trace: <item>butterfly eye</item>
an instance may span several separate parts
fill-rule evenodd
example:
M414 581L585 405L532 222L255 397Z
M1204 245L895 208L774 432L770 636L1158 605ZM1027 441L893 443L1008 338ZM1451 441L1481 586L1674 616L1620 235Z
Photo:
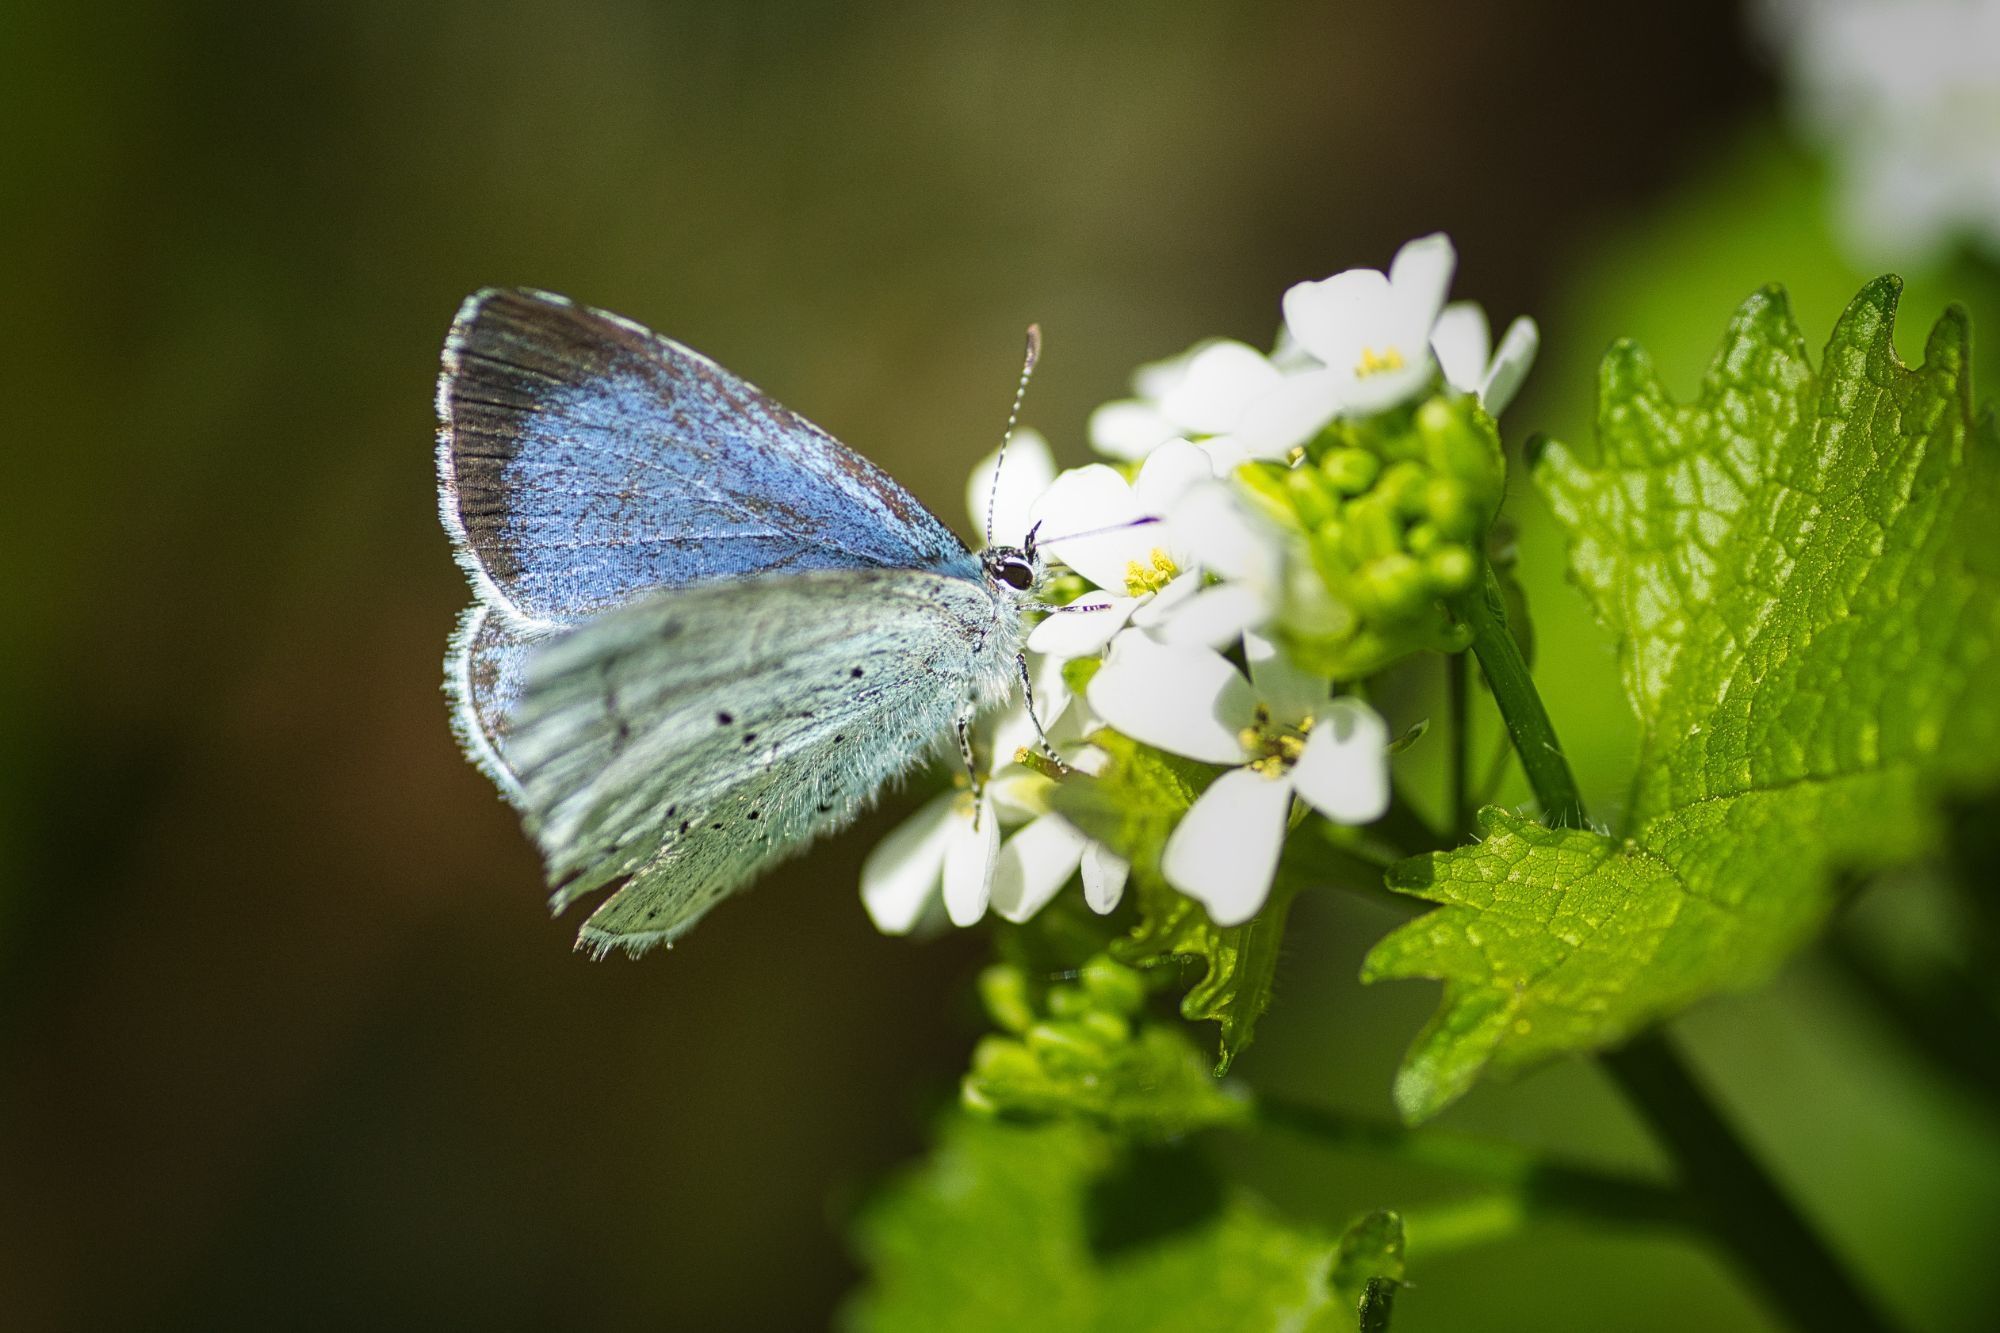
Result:
M1025 591L1032 587L1034 580L1034 573L1032 568L1025 560L1009 559L1000 562L996 570L996 575L1003 583L1017 591Z

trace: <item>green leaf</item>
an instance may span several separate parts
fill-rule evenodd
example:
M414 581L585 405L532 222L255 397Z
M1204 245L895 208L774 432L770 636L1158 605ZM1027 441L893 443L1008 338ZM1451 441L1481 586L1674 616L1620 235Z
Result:
M1396 1086L1403 1113L1421 1119L1457 1098L1484 1072L1519 1069L1554 1055L1614 1045L1712 991L1756 984L1813 934L1834 901L1838 877L1908 861L1939 846L1938 797L2000 777L2000 695L1991 682L2000 621L2000 440L1990 411L1974 422L1966 363L1967 319L1953 308L1933 330L1921 370L1903 367L1891 343L1899 283L1885 278L1866 287L1845 312L1815 373L1780 292L1768 288L1741 307L1695 403L1674 404L1636 346L1614 346L1601 371L1598 459L1551 446L1536 477L1572 539L1572 574L1619 640L1626 689L1643 727L1626 837L1548 829L1492 809L1481 815L1478 844L1398 866L1390 887L1445 906L1392 933L1369 955L1364 976L1443 979L1444 1005L1413 1046Z
M1337 1250L1331 1282L1337 1298L1344 1307L1355 1312L1357 1326L1364 1333L1387 1329L1395 1292L1404 1279L1404 1229L1400 1215L1380 1209L1356 1221L1342 1237Z
M1199 973L1181 1003L1181 1014L1192 1021L1212 1020L1221 1026L1217 1072L1220 1076L1251 1042L1256 1022L1270 1003L1272 982L1293 889L1282 872L1260 914L1245 924L1227 928L1215 926L1202 906L1171 888L1159 872L1161 852L1174 826L1219 769L1168 754L1108 730L1093 735L1092 742L1109 756L1101 777L1064 781L1051 794L1051 805L1089 835L1119 850L1132 862L1131 896L1140 918L1129 936L1111 946L1116 959L1136 967L1184 966Z
M1118 1330L1263 1333L1279 1327L1333 1329L1339 1308L1329 1279L1336 1249L1332 1237L1278 1220L1256 1199L1225 1187L1199 1156L1188 1150L1131 1150L1102 1131L1074 1122L1032 1128L961 1116L949 1118L933 1157L878 1198L856 1225L856 1245L869 1274L867 1286L846 1312L849 1327L874 1333L984 1332Z

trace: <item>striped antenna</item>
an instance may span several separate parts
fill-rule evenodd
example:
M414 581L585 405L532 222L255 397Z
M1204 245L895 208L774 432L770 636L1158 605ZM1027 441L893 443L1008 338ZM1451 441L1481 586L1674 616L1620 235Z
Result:
M1014 434L1025 394L1041 351L1041 336L1038 324L1032 324L1027 328L1024 362L1002 440L997 453L990 487L985 527L988 543L992 541L998 486L1006 450Z

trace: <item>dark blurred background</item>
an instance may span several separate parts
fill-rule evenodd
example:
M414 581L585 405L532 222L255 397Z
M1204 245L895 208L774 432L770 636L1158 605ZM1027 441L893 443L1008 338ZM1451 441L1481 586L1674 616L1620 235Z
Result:
M28 0L0 16L0 254L5 254L0 598L0 1318L9 1328L414 1326L794 1329L822 1325L855 1281L841 1220L881 1174L917 1154L980 1026L963 997L984 945L974 932L921 943L877 937L856 902L856 864L899 804L716 913L672 954L592 965L543 909L536 858L491 788L454 750L439 689L445 638L467 593L435 518L431 402L439 340L461 296L485 283L532 283L623 312L707 351L881 462L961 529L963 476L998 434L1026 322L1048 335L1028 415L1076 463L1090 406L1121 394L1131 367L1216 333L1267 342L1288 283L1388 257L1409 236L1444 227L1461 250L1460 294L1543 319L1545 358L1508 427L1586 431L1592 364L1614 333L1652 338L1685 388L1739 298L1763 281L1792 279L1815 343L1858 278L1823 233L1819 170L1783 131L1774 79L1733 6L1032 4L1019 6L392 3L76 6ZM2000 1138L1947 1086L1899 1054L1868 1009L1809 960L1761 998L1708 1005L1683 1026L1705 1071L1871 1279L1925 1325L1977 1327L1996 1287L1961 1251L2000 1222ZM1539 1230L1435 1260L1399 1307L1399 1328L1764 1327L1728 1273L1684 1241ZM1300 906L1278 1002L1245 1074L1331 1103L1387 1113L1389 1072L1434 997L1424 986L1359 989L1354 965L1389 918L1329 894ZM1612 791L1629 735L1609 656L1526 516L1555 707L1591 780ZM1591 1069L1576 1064L1475 1096L1453 1122L1642 1164L1647 1143ZM1442 1194L1440 1182L1250 1144L1242 1159L1286 1206L1325 1217ZM1560 1279L1573 1293L1556 1321L1524 1296Z

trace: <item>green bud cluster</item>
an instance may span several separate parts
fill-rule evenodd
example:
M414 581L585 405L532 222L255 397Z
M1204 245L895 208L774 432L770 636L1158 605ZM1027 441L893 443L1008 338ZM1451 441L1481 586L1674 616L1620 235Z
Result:
M1262 508L1291 538L1279 623L1281 634L1300 663L1339 680L1364 676L1415 650L1458 651L1466 646L1466 633L1444 610L1443 599L1472 587L1480 577L1481 545L1504 492L1504 461L1495 423L1470 396L1442 393L1411 407L1357 420L1333 422L1289 464L1248 464L1236 474Z
M965 1106L987 1114L1040 1119L1075 1115L1145 1136L1169 1136L1210 1124L1233 1123L1244 1114L1244 1103L1208 1075L1205 1060L1180 1028L1147 1020L1144 1012L1151 985L1145 974L1102 953L1087 960L1071 979L1040 982L1016 964L995 964L981 974L978 991L989 1015L1002 1032L981 1039L961 1088Z

